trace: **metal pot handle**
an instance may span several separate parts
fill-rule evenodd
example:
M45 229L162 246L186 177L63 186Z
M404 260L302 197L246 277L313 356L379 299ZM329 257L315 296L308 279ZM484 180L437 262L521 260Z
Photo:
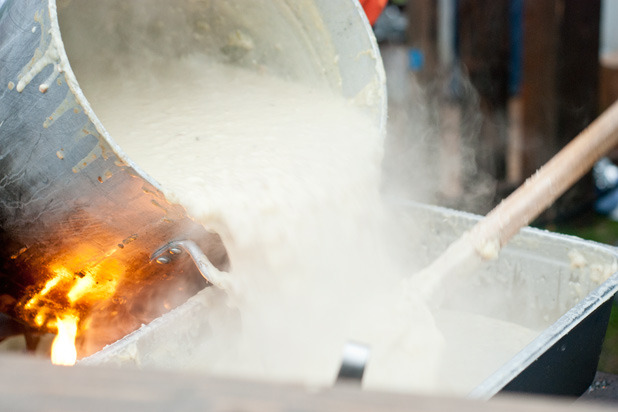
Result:
M209 284L223 289L223 279L219 275L220 271L216 269L198 245L193 240L180 240L174 241L167 244L153 253L150 260L160 264L167 264L184 252L188 253L195 264L200 273Z

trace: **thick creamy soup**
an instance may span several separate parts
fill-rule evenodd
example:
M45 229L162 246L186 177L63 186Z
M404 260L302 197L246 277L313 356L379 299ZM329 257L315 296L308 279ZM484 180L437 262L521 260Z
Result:
M397 247L404 228L387 214L379 193L382 136L368 116L339 97L320 90L196 58L186 60L172 70L161 68L157 79L131 83L98 77L82 78L81 83L103 125L128 156L159 183L168 197L184 205L193 217L222 236L231 260L231 272L218 274L225 281L194 296L191 308L148 337L151 342L132 346L111 362L133 361L143 366L179 367L224 375L330 385L337 375L345 342L354 341L369 345L371 352L363 383L367 387L394 390L431 390L448 387L440 373L447 345L445 331L452 331L464 324L447 317L442 332L424 303L409 293L404 296L401 280L413 272L406 252ZM507 327L493 328L505 337L506 348L497 348L500 360L481 370L497 367L534 335L530 330L511 329L520 339L508 340Z

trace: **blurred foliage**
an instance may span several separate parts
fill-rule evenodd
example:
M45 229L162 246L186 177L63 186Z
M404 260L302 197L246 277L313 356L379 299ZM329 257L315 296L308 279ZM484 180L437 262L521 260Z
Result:
M600 371L616 374L618 374L618 304L614 302L606 335L598 367Z

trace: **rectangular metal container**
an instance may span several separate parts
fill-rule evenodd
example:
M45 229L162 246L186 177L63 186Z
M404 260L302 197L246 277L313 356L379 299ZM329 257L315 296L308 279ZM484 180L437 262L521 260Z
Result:
M497 260L489 262L473 279L468 279L454 286L464 298L455 298L446 304L456 309L479 313L543 331L536 338L499 369L489 376L468 395L473 398L487 399L500 392L510 392L578 396L585 392L594 378L614 296L618 290L618 278L616 262L617 248L574 237L526 227L504 248ZM429 262L481 217L447 209L428 207L418 207L413 211L416 220L426 227L418 228L431 234L431 241L426 254ZM504 300L502 304L489 308L479 303L499 296ZM478 284L492 284L482 292L478 292ZM465 296L476 296L472 300Z
M573 237L530 228L525 228L503 250L498 259L488 262L474 275L449 282L444 308L490 318L538 331L537 337L496 370L477 382L467 396L486 400L500 392L513 391L530 393L577 396L582 394L593 381L614 295L618 290L618 266L616 248ZM450 244L478 221L478 216L438 207L407 204L395 206L402 222L410 233L410 238L403 241L403 246L422 253L425 261L418 262L418 253L414 253L415 261L410 260L411 273L432 261ZM89 357L82 360L82 364L148 365L157 350L157 337L171 333L170 325L174 325L173 333L182 338L193 334L189 326L177 326L201 309L191 298L185 304ZM138 360L134 355L137 347L142 354Z

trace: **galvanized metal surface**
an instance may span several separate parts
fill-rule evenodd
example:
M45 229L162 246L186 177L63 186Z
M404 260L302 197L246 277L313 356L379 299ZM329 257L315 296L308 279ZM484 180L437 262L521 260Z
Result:
M17 1L9 0L0 11L0 170L2 174L0 189L0 260L2 264L2 293L13 296L22 304L37 283L44 282L51 276L50 267L61 264L74 273L96 266L105 260L115 260L123 272L117 275L123 278L113 299L82 309L84 314L94 311L126 314L129 330L162 312L161 306L150 313L140 313L131 306L138 296L168 278L168 274L148 262L152 250L188 232L192 233L205 250L214 254L213 260L224 264L225 254L216 234L208 233L189 218L182 207L169 203L157 187L142 176L136 168L113 147L94 122L87 101L78 89L52 26L55 18L47 1ZM31 325L34 321L22 312L19 302L12 313ZM180 274L191 270L187 265L175 267ZM51 50L57 55L47 60Z

